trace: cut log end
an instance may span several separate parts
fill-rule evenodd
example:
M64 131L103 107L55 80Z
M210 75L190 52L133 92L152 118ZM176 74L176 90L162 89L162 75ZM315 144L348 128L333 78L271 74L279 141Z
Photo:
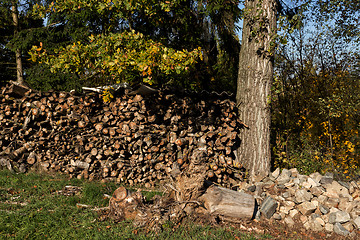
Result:
M128 195L127 190L125 187L120 187L114 191L113 196L114 200L119 201L120 201L124 200L127 196Z

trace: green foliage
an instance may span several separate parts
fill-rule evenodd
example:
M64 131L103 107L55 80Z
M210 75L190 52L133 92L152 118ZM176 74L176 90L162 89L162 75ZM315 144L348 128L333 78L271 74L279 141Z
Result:
M87 1L81 0L49 1L28 0L19 2L20 31L15 36L10 12L11 0L5 0L0 3L0 31L5 34L0 35L0 52L7 56L0 68L9 70L8 60L11 65L11 69L15 67L13 53L9 49L22 49L25 79L31 87L44 90L51 88L69 90L70 86L93 85L98 85L115 80L113 74L109 74L110 66L106 67L105 74L101 72L73 73L81 78L71 78L66 82L64 77L71 69L70 67L52 74L47 81L43 73L36 73L37 70L49 68L36 62L29 62L28 52L34 44L38 46L42 43L48 54L55 54L55 48L59 51L79 42L84 46L89 44L89 37L94 36L96 40L101 40L99 34L104 40L112 34L116 35L134 31L143 35L147 42L152 41L160 46L167 48L169 54L175 53L174 57L179 60L167 69L163 66L157 69L148 67L153 76L142 76L143 70L139 73L138 67L132 66L123 71L122 77L116 81L147 81L161 84L165 83L180 84L186 87L200 89L235 90L238 64L239 41L236 36L235 25L240 16L240 10L236 1L173 1L135 0L118 1L96 0ZM177 66L183 62L180 52L190 53L200 47L205 61L196 61L190 69ZM13 79L16 75L16 71L7 71ZM148 61L149 57L140 56ZM99 61L106 60L100 57ZM70 59L65 60L71 64ZM2 79L8 79L7 75Z
M102 98L104 102L110 102L114 99L113 88L109 87L107 88L102 91Z
M201 57L201 48L189 52L185 50L179 51L166 47L161 44L145 38L143 34L132 32L117 33L105 35L90 36L88 44L77 42L60 49L55 50L53 54L48 54L48 52L40 47L34 46L30 52L32 60L49 65L52 72L60 71L79 74L81 78L88 79L100 74L110 82L131 82L138 81L141 77L143 82L151 84L159 84L162 76L167 75L180 74L184 72L194 65L197 59ZM136 79L130 79L127 77L136 75Z
M15 55L10 51L6 49L5 48L2 52L1 50L0 59L0 86L1 86L5 85L8 81L14 79L14 76L16 76L16 70L15 59Z
M66 46L74 41L88 41L88 37L90 33L99 34L103 31L106 26L105 20L104 20L96 13L83 9L81 11L71 12L53 12L47 15L48 25L44 27L37 28L27 32L27 38L32 38L33 40L31 46L27 47L26 53L30 50L33 45L40 45L40 43L46 47L47 51L52 52L55 50ZM60 71L55 73L50 71L50 67L47 65L31 61L29 56L25 57L30 60L29 66L25 71L26 73L26 82L33 88L44 91L52 89L68 91L72 89L81 89L82 86L87 85L92 85L92 83L80 78L76 73L67 73L64 71ZM111 20L116 21L116 19Z
M14 1L6 0L0 2L0 84L4 85L10 80L15 80L16 76L15 49L20 49L22 52L22 61L25 75L24 77L27 83L32 87L36 89L47 90L53 89L64 90L68 90L81 87L82 82L78 80L76 76L62 73L54 74L49 71L48 67L31 62L27 53L32 46L43 42L49 50L68 44L71 39L80 39L84 38L84 32L90 29L86 27L86 23L97 17L83 12L80 14L54 14L49 15L47 21L55 23L58 23L44 28L44 21L45 20L33 15L33 6L40 2L36 0L18 1L19 21L19 31L15 34L11 13L10 9ZM48 5L49 1L43 1L44 7ZM62 24L64 20L70 24Z
M16 80L16 75L15 50L18 49L22 50L30 48L35 42L32 41L31 37L27 38L27 34L32 29L42 25L42 20L33 18L28 15L29 5L34 2L29 0L26 4L24 3L21 4L21 10L18 14L19 22L19 29L15 29L15 28L11 12L11 8L14 4L19 6L21 2L17 1L4 0L0 2L0 85L4 85L10 80ZM26 60L23 64L24 68L28 67Z
M69 91L73 89L80 90L84 83L74 74L70 73L65 73L59 72L55 74L50 71L50 67L44 64L35 64L26 70L26 81L32 88L40 90L45 91L56 89L60 91Z
M107 59L98 56L94 53L92 57L98 57L97 62L105 61L104 66L110 63L114 66L106 66L102 73L99 68L95 71L87 66L81 68L63 55L61 56L69 65L64 64L64 72L74 72L78 70L81 79L86 81L88 85L99 85L104 82L119 81L144 81L150 83L163 84L167 82L193 88L210 88L235 90L237 72L239 43L235 35L235 23L241 14L237 2L219 1L214 2L200 1L155 1L151 0L131 1L108 1L102 0L82 1L67 0L53 3L47 6L35 4L33 10L33 16L48 17L50 24L59 23L49 28L61 32L71 30L66 33L70 38L58 47L58 53L54 53L54 47L50 46L51 42L41 41L48 54L59 54L61 50L73 48L70 44L74 44L83 50L90 45L86 50L95 51L95 43L110 39L110 35L115 39L133 31L137 34L143 34L141 38L146 39L145 45L150 47L155 51L160 51L172 55L173 59L160 59L157 55L154 63L162 65L154 68L145 62L151 60L150 55L146 56L150 51L145 52L132 40L127 42L133 43L137 53L144 52L143 56L135 56L140 58L128 64L127 68L117 65L113 58ZM199 52L199 46L205 61L196 61L195 51ZM102 47L100 42L99 49L103 54L111 53L111 48ZM124 51L117 54L132 54ZM89 42L93 35L94 41ZM190 57L188 62L184 57ZM98 82L98 79L103 79L103 82ZM124 61L124 59L117 59L117 61ZM99 67L93 64L92 68ZM89 82L89 78L95 80ZM114 70L114 74L109 73ZM60 26L65 29L59 29Z

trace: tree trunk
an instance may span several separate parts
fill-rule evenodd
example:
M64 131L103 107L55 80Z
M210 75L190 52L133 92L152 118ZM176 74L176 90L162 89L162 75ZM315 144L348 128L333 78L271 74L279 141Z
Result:
M20 49L16 49L15 52L16 56L16 60L17 78L17 83L20 85L22 85L26 86L26 83L24 82L23 75L23 69L21 55L21 51ZM19 29L18 13L17 6L17 1L13 1L12 4L11 9L14 27L15 29L14 33L15 35L18 33Z
M270 91L272 82L274 51L273 47L274 36L276 32L276 0L246 0L245 5L245 16L243 24L242 41L239 57L239 70L237 88L237 103L239 107L240 119L249 127L240 133L240 138L242 141L237 154L238 159L249 172L251 180L255 180L259 177L263 177L267 175L270 169L270 161L271 157L270 146L270 108L269 104L271 92Z

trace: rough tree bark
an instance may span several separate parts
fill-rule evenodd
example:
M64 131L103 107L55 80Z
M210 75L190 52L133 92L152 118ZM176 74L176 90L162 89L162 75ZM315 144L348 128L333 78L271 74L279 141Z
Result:
M20 48L15 50L16 60L17 79L16 83L17 82L19 85L23 85L26 86L26 83L24 82L23 75L23 69L21 56L21 52ZM11 11L13 20L14 30L15 28L14 34L18 34L17 33L19 30L18 9L17 11L17 1L12 1Z
M270 160L271 156L270 147L270 108L269 103L273 72L273 37L276 32L276 0L245 0L245 16L243 24L242 41L239 57L239 70L237 86L237 102L240 113L239 118L249 127L241 132L240 136L242 143L237 153L238 159L249 172L250 179L255 180L259 177L266 176L270 169Z

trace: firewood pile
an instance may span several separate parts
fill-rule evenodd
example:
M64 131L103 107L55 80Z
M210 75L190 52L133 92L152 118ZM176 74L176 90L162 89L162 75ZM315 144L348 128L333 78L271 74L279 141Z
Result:
M0 164L15 171L25 172L33 168L41 170L62 172L76 178L97 179L122 182L131 185L135 184L150 187L157 183L167 179L170 175L189 167L189 160L200 142L204 142L207 178L224 186L232 186L242 179L242 169L235 160L234 152L241 142L237 135L244 124L238 119L235 103L226 96L220 96L207 93L199 94L182 92L169 89L164 89L150 95L137 95L121 94L109 103L104 103L99 93L82 94L63 92L46 92L22 91L13 85L1 88L0 117Z

